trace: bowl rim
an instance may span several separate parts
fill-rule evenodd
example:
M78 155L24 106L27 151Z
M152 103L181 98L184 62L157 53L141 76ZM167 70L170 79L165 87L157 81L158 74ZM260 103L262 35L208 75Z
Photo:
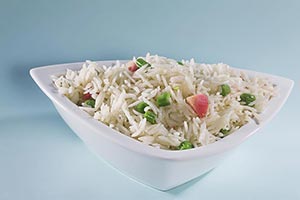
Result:
M94 119L63 95L58 93L57 89L54 88L51 76L65 73L65 69L79 70L85 62L77 62L73 63L58 64L31 68L30 75L39 87L48 97L52 102L60 106L66 112L81 120L84 125L87 126L108 140L137 153L146 156L154 157L159 159L176 160L186 160L195 158L200 156L202 157L206 157L225 152L236 147L260 129L272 119L280 110L286 101L294 85L294 81L283 77L260 72L259 72L232 67L230 68L241 71L251 76L257 76L264 77L269 79L278 86L278 95L271 99L265 110L260 115L261 120L260 124L257 124L252 121L243 126L232 134L220 140L208 145L187 150L181 151L177 151L161 149L146 145L135 139L121 133ZM122 60L118 61L112 60L106 60L102 61L94 61L100 64L108 66L114 65L116 62L125 63L129 60Z

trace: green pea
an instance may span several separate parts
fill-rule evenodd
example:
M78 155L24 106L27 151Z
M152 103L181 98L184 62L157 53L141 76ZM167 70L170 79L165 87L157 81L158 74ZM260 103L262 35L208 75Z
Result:
M141 102L135 106L135 110L141 113L145 113L144 109L146 109L144 108L148 106L148 104L144 102Z
M145 65L150 66L152 66L142 58L138 58L136 61L136 64L138 67L139 68Z
M231 91L231 89L229 85L227 84L222 84L221 87L221 95L224 97L228 95Z
M177 62L178 64L183 66L184 64L180 61Z
M193 144L191 142L187 141L185 141L181 142L182 143L178 146L178 150L184 150L194 148Z
M84 102L84 103L89 106L93 108L95 107L95 100L93 99L89 99Z
M152 124L155 124L156 122L156 114L151 111L148 111L144 113L144 116L147 120L149 122Z
M244 93L240 95L241 102L246 105L248 105L256 100L256 97L252 94L248 93Z
M161 107L163 106L167 106L170 105L170 98L171 94L169 92L165 92L163 93L157 97L157 105Z

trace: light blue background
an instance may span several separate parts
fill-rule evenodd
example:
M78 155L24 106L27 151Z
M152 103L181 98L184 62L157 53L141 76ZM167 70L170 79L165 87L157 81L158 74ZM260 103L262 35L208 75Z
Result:
M132 1L65 1L1 0L0 5L0 78L1 91L0 102L0 200L13 199L52 199L224 199L300 199L300 155L299 107L300 97L299 93L300 17L300 1L242 0L214 1ZM128 59L136 55L143 55L148 52L159 54L178 59L195 57L196 61L209 63L222 62L238 67L280 75L295 80L295 87L288 101L279 114L264 129L240 146L235 153L220 166L205 176L168 192L161 192L140 184L122 175L94 156L65 124L58 115L50 102L29 77L28 71L31 67L60 63L83 61L87 59L97 60L110 59Z

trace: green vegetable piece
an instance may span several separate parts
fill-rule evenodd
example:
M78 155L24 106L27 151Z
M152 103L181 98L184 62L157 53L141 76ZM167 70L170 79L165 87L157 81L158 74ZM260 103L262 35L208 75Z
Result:
M141 102L135 106L135 110L141 113L145 113L144 109L146 109L144 108L148 106L148 104L144 102Z
M226 129L221 129L220 132L224 134L228 134L230 130Z
M227 84L222 84L221 87L221 95L224 97L228 95L231 91L231 89L229 85Z
M223 138L229 135L230 129L229 130L227 129L221 129L220 132L223 133L222 139Z
M95 107L95 100L93 99L89 99L84 102L87 106L88 105L93 108Z
M191 142L187 141L185 141L181 142L182 143L178 146L178 150L184 150L194 148L193 144Z
M169 92L165 92L163 93L157 97L157 105L161 107L163 106L167 106L170 105L170 96L171 96Z
M179 86L175 86L173 89L176 91L177 91L181 88Z
M177 62L178 64L183 66L184 64L180 61Z
M136 61L136 64L138 67L139 68L145 65L150 66L152 66L142 58L138 58Z
M147 120L149 122L152 124L155 124L156 122L156 114L151 111L148 111L144 113L144 116Z
M241 103L242 101L245 105L249 105L250 103L255 101L256 99L257 98L253 95L249 93L244 93L240 95Z

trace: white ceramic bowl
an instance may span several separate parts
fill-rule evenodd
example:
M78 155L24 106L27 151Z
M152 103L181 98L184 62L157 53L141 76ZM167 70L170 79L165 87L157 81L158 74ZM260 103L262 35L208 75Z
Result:
M64 96L58 93L54 87L51 79L51 75L55 75L64 74L66 69L79 70L83 63L71 63L69 64L62 64L35 68L30 70L31 76L41 89L51 100L59 113L72 130L77 134L92 151L125 174L145 184L161 190L167 190L187 182L203 174L216 167L232 150L257 131L266 123L271 120L284 104L288 97L293 86L293 81L285 78L256 72L238 69L245 72L250 76L260 75L269 79L279 87L278 95L272 99L266 109L261 115L262 122L258 125L253 122L247 124L228 137L207 146L181 151L172 151L159 149L142 144L142 143L122 134L95 120ZM110 66L115 61L99 61L98 63Z

